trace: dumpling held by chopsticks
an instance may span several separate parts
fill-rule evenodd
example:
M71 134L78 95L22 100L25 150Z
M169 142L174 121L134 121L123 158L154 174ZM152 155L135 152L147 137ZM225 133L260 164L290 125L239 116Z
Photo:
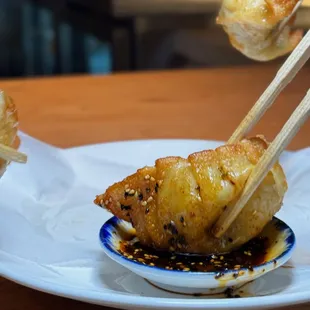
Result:
M211 231L214 224L225 209L231 207L240 195L251 172L266 149L268 144L262 137L255 137L250 139L245 139L235 144L222 146L214 150L208 150L191 154L188 158L174 157L169 157L158 159L154 166L141 168L134 174L111 186L103 194L96 196L95 203L111 212L119 218L132 223L141 244L172 252L208 254L228 252L237 248L258 235L281 207L284 195L287 189L287 185L284 173L280 165L276 163L260 185L242 211L221 239L214 237Z
M231 45L249 58L258 61L269 61L289 53L296 47L302 38L303 34L303 30L291 30L295 19L294 7L299 4L298 0L224 0L217 19L217 23L222 25L229 38ZM284 27L278 28L279 25L292 14L292 16Z

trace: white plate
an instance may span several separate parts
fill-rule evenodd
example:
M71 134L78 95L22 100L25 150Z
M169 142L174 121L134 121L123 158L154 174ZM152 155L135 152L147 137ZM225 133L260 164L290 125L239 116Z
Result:
M310 205L310 193L308 183L310 176L310 150L305 150L296 154L285 154L282 159L290 187L282 210L276 215L294 229L297 240L297 246L292 259L288 264L294 268L280 268L272 272L243 288L244 298L232 299L220 298L220 296L198 297L185 296L166 292L154 287L143 279L115 263L105 255L98 240L98 232L101 226L111 215L91 203L97 194L104 191L107 186L133 172L140 166L153 163L156 158L168 155L177 155L186 156L192 152L215 147L221 143L210 141L169 140L120 142L65 150L55 149L23 135L23 149L29 156L29 163L25 165L12 165L1 181L0 192L1 197L0 214L0 275L29 287L57 295L97 304L127 309L242 309L259 309L289 305L310 301Z

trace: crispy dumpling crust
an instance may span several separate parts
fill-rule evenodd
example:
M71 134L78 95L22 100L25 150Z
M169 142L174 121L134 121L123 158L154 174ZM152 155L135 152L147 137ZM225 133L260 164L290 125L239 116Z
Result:
M16 107L14 103L11 98L7 96L4 92L1 92L0 101L0 143L17 149L19 146L20 141L17 135L18 127L18 116ZM0 158L0 178L6 170L7 166L9 162L5 160Z
M237 218L222 238L218 239L211 234L210 230L223 211L233 205L238 198L246 182L249 175L268 145L263 137L255 137L250 139L245 139L233 145L224 145L214 150L201 151L190 155L187 159L179 157L170 157L158 159L153 167L147 167L140 169L134 174L108 188L105 193L96 197L95 204L107 209L118 217L127 221L131 221L142 244L165 250L181 252L206 254L227 252L240 246L259 234L265 226L280 209L287 186L285 176L281 166L277 163L268 174Z

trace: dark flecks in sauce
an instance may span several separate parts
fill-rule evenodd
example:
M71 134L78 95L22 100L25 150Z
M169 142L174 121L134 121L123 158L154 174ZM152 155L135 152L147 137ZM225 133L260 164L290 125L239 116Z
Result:
M269 238L258 237L253 239L238 249L229 253L225 253L218 255L209 255L183 254L177 253L177 249L186 247L186 241L183 235L174 235L170 238L169 243L171 252L163 251L141 245L139 241L136 241L136 236L132 234L131 238L121 241L119 250L121 254L135 261L148 265L170 270L178 270L198 272L217 272L215 277L219 279L224 275L223 272L229 270L234 270L233 277L236 278L240 275L240 269L245 268L250 271L254 271L253 266L262 265L265 261L266 254L269 244ZM164 227L168 229L169 224Z
M239 298L242 296L238 295L239 294L234 295L234 290L232 288L228 288L224 293L227 298Z

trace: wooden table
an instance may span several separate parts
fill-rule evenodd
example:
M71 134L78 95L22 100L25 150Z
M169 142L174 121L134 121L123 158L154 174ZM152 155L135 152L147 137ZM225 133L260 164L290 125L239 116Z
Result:
M1 86L14 98L19 110L21 130L39 139L60 147L66 147L117 140L149 138L184 138L227 139L275 74L276 67L260 65L252 68L185 71L128 74L105 77L71 77L8 81L2 82ZM2 310L42 309L49 310L69 308L91 310L103 308L41 293L25 288L4 279L0 279L0 304ZM265 116L256 128L255 132L263 133L270 139L276 134L305 93L309 86L310 67L304 69L279 98L278 102ZM290 145L290 149L306 148L310 143L310 121L301 130ZM300 310L309 309L310 304L294 308Z

